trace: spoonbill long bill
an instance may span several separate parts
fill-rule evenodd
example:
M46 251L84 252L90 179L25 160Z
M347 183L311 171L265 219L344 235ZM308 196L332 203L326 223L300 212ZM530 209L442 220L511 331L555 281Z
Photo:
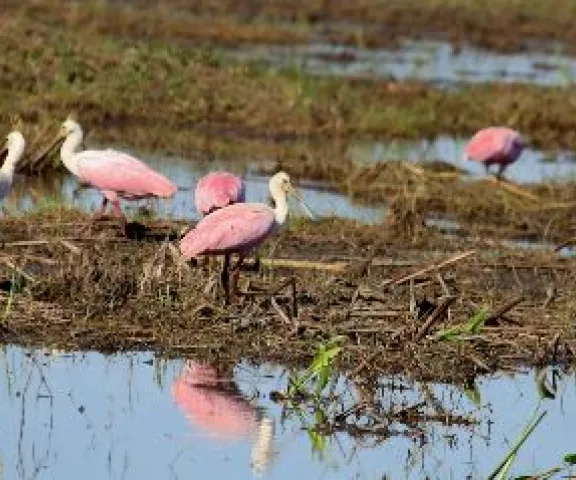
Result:
M297 191L292 185L288 174L280 172L271 177L269 184L270 193L275 203L274 209L264 204L258 203L237 203L217 210L204 217L180 242L180 250L183 258L190 259L205 255L224 255L224 261L221 279L226 299L226 303L230 303L230 285L229 280L230 260L231 254L238 254L239 258L232 271L232 290L235 294L241 264L248 253L262 244L266 239L274 234L285 222L288 212L287 194L291 194L299 200L306 212L312 217L311 213Z
M125 153L110 149L104 150L91 150L77 151L83 140L83 132L81 126L72 119L68 119L62 124L59 134L49 148L56 146L59 142L63 141L60 152L61 159L67 169L81 181L101 191L103 195L103 201L100 211L95 214L95 219L100 218L105 214L108 202L112 203L114 215L119 218L122 231L126 235L126 220L121 209L119 199L136 200L153 197L170 198L176 193L177 187L169 180L149 167L141 161Z
M0 200L3 200L9 193L11 189L13 181L13 177L16 165L23 155L25 150L26 143L22 134L18 131L13 131L6 136L5 142L0 152L0 161L4 160L4 161L0 170Z
M196 210L203 215L207 215L216 210L235 203L243 203L245 200L245 186L243 180L239 177L230 173L222 171L208 173L199 179L195 192L195 202Z
M477 132L470 140L465 149L465 156L470 160L477 161L483 163L486 169L488 175L490 165L498 165L497 178L501 178L508 165L512 164L519 158L527 143L520 133L512 129L505 127L488 127Z

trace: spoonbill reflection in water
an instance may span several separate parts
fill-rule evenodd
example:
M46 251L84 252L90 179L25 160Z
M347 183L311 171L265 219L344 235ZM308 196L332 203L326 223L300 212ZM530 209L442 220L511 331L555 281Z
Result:
M270 193L275 203L275 209L261 203L238 203L217 210L203 218L180 242L180 250L184 259L190 259L205 255L224 255L224 262L221 277L227 304L230 302L230 287L229 280L230 258L232 254L238 254L239 258L232 271L232 293L236 292L240 267L246 255L252 250L258 247L268 238L277 232L280 227L285 223L288 212L287 197L289 193L299 200L308 215L313 217L310 211L295 188L291 184L290 177L284 172L280 172L271 177L269 184Z
M112 203L114 215L119 219L122 232L126 235L126 219L120 207L120 198L127 200L136 200L154 197L170 198L178 191L176 185L141 161L125 153L110 149L104 150L91 150L77 151L83 140L83 132L79 124L71 119L67 119L62 125L59 133L54 142L47 149L53 149L59 142L63 141L60 152L62 161L68 170L82 182L101 191L103 195L103 204L93 219L99 219L105 214L108 202Z
M174 401L182 410L191 424L218 440L231 440L246 437L255 438L252 450L252 467L258 473L262 473L270 463L272 454L274 428L273 421L260 410L245 399L232 378L220 375L214 367L189 360L181 374L177 377L172 386L172 393Z

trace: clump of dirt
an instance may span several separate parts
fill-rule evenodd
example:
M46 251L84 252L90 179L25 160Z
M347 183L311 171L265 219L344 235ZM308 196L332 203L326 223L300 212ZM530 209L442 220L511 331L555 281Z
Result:
M409 373L418 379L462 381L477 374L553 362L567 364L573 361L576 344L572 319L575 307L570 290L576 275L573 263L548 252L522 252L488 249L485 243L453 239L431 233L425 250L422 235L418 244L410 244L379 226L365 227L355 223L330 220L317 224L295 223L262 252L263 270L242 272L241 293L236 304L226 308L217 292L218 266L181 264L171 240L158 241L181 230L181 224L151 222L139 241L120 238L112 227L98 225L89 237L75 233L83 218L71 213L67 218L39 224L28 219L9 220L2 231L4 246L2 264L4 313L0 325L0 341L26 345L68 349L88 349L109 352L123 350L153 350L168 356L206 357L227 363L241 358L303 366L310 360L318 343L342 334L346 339L341 367L358 375ZM484 314L484 324L470 331L470 319ZM458 333L446 331L459 325Z

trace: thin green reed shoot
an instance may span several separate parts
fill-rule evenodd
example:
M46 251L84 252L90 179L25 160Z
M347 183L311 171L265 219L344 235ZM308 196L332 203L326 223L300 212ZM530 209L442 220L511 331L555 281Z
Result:
M345 338L341 336L337 336L327 342L327 343L319 345L315 355L310 365L302 374L292 377L286 394L290 397L300 394L308 394L318 399L327 385L333 372L333 366L335 361L342 349L342 344Z
M489 316L489 312L483 309L475 314L464 324L448 328L440 331L435 335L434 339L439 340L453 341L456 340L464 340L467 336L479 334Z
M511 448L502 461L490 475L487 480L506 480L513 465L517 458L518 452L543 419L547 412L543 412L538 415L537 410L522 432L520 437L516 443Z

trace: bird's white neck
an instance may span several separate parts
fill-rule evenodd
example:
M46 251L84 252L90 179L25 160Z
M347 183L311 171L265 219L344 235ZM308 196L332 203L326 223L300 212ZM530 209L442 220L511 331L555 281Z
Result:
M278 225L283 225L285 222L288 214L288 210L287 195L283 192L279 192L275 194L273 192L273 197L275 204L274 212L275 220Z
M78 149L81 145L83 140L83 133L81 130L77 130L70 133L66 138L61 148L60 153L61 159L64 164L73 174L78 175L77 170L77 161L75 157Z
M25 148L25 144L22 140L18 142L13 142L9 149L5 160L0 170L3 176L12 176L14 172L16 165L23 155Z
M2 166L0 172L5 175L11 175L14 173L15 167L17 163L20 159L23 153L23 148L22 150L18 149L10 149Z

